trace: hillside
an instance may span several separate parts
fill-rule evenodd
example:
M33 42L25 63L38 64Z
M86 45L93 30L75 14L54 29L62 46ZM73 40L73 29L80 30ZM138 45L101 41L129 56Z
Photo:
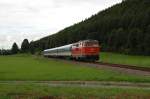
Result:
M90 39L95 39L99 40L100 43L103 50L104 51L116 52L129 54L150 55L150 1L148 0L125 0L121 2L123 3L117 4L107 9L102 11L95 15L79 23L66 28L55 34L48 36L37 41L35 41L31 43L32 47L34 47L33 49L37 50L41 50L67 44L81 40Z

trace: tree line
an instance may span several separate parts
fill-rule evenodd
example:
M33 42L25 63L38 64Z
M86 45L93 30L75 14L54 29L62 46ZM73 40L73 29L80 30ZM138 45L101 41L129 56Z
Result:
M21 45L21 48L19 48L16 42L13 43L12 48L8 50L2 49L0 51L0 55L11 55L21 53L29 53L34 54L34 50L32 45L32 41L29 43L28 39L24 39Z

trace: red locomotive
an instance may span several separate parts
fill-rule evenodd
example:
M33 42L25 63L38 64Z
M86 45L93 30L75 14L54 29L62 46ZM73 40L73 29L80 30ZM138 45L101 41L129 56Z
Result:
M43 55L47 57L65 57L63 58L67 57L72 58L70 59L83 60L94 61L99 60L99 56L100 48L99 44L97 40L82 40L84 41L79 41L79 42L63 46L50 49L48 49L43 51Z

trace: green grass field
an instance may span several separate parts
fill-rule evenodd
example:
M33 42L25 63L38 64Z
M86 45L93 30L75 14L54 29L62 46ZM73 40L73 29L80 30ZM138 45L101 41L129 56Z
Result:
M38 99L42 97L44 98L42 99L48 99L50 98L46 98L46 96L49 97L47 96L51 97L50 99L58 99L149 99L150 97L150 89L134 88L116 88L100 87L96 88L90 87L53 87L46 85L25 84L0 84L0 99Z
M150 56L137 56L127 55L121 54L111 53L105 52L101 52L100 57L100 61L105 62L111 63L122 64L132 65L144 67L149 67L150 69Z
M80 98L81 99L101 99L99 98L106 99L110 98L113 99L134 99L138 98L143 99L149 99L150 97L150 89L131 88L109 87L97 87L99 88L93 87L65 86L61 86L53 87L48 85L31 83L11 83L11 81L21 80L24 81L39 81L43 80L50 81L56 80L61 81L83 80L92 81L114 81L141 82L150 82L150 77L139 76L126 74L119 72L106 69L97 69L93 67L88 67L65 62L56 60L53 60L45 58L28 55L16 55L14 56L0 56L0 81L10 81L10 83L5 83L1 82L0 85L0 99L33 99L50 97L51 98L76 99ZM105 59L106 57L106 53L103 53L102 58Z
M64 81L71 80L85 80L92 81L90 80L105 81L120 81L139 82L150 82L150 77L146 77L133 75L126 74L119 72L106 69L98 69L91 67L82 66L69 63L65 63L61 61L56 61L45 58L37 57L29 55L18 55L14 56L0 56L0 79L1 81L18 80L29 80L33 81L40 80L66 80Z

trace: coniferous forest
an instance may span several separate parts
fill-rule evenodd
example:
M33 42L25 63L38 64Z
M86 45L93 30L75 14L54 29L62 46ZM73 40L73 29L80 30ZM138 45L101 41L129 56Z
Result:
M115 52L128 54L141 55L150 55L150 1L148 0L123 0L122 3L118 4L115 5L98 13L83 21L79 23L73 25L62 30L55 34L48 36L36 41L32 42L31 43L32 47L31 49L35 51L41 51L45 49L51 48L64 45L82 40L89 39L95 39L99 41L101 46L101 49L104 51Z

